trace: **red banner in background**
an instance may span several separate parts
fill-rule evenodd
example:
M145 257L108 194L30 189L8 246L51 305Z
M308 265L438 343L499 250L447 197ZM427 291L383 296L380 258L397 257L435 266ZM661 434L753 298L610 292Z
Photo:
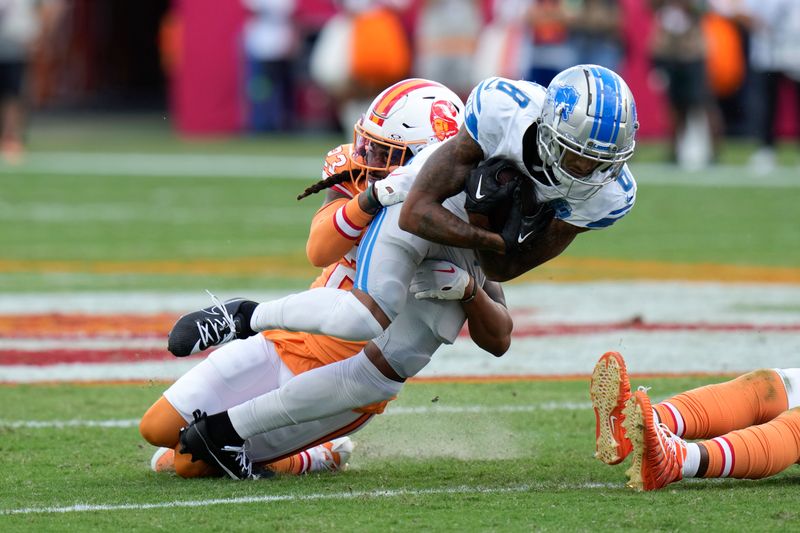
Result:
M200 0L175 0L174 6L181 29L180 58L175 68L173 81L170 88L170 98L178 132L186 134L202 134L237 133L243 130L244 116L242 101L243 59L241 40L241 31L246 12L239 1Z
M650 86L650 71L651 65L648 48L648 37L652 23L652 16L648 7L640 0L620 0L624 19L625 58L621 74L628 84L635 97L640 125L638 136L643 137L664 136L668 132L669 126L664 95L655 88Z
M171 106L178 131L184 134L226 134L244 132L245 112L243 82L244 60L241 43L241 33L246 13L240 1L198 0L174 0L174 6L180 28L180 57L176 64L170 90ZM641 128L639 134L640 138L665 137L670 130L665 94L653 81L648 46L652 23L652 15L648 6L640 0L619 0L624 18L626 56L620 73L627 81L636 98ZM331 0L297 0L296 22L305 31L316 31L336 10ZM782 87L779 104L782 111L777 118L777 130L780 135L795 134L800 126L797 122L797 101L793 98L789 87ZM421 0L411 0L403 19L412 31ZM486 17L490 16L490 0L480 0Z

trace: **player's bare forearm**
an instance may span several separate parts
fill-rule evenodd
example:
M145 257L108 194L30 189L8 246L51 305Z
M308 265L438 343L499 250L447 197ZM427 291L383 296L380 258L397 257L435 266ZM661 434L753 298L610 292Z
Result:
M408 231L433 242L451 246L497 251L501 252L505 249L502 239L499 235L472 225L460 219L441 205L444 200L463 191L464 184L470 172L483 158L482 150L463 129L456 137L448 141L429 157L421 169L403 205L399 221L401 229Z
M513 322L505 304L505 299L499 283L487 281L482 288L477 291L476 296L473 300L462 304L467 316L469 333L473 341L481 348L497 357L502 356L508 349L510 345Z
M588 230L567 223L554 218L550 223L545 231L535 237L533 248L522 253L513 253L505 255L479 250L478 254L482 269L489 279L497 281L506 281L514 278L560 255L574 239L577 234Z

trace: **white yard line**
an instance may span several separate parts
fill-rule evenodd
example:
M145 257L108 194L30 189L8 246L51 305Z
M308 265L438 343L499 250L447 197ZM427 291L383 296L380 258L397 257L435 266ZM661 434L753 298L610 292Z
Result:
M323 156L294 156L239 154L123 153L71 152L29 152L23 165L13 167L0 165L0 174L38 174L122 177L137 176L267 178L280 177L308 180L320 175ZM796 179L796 169L791 167L780 167L768 176L757 175L747 166L718 165L697 171L686 171L662 163L634 163L630 166L639 183L672 186L719 187L800 188L800 180Z
M0 509L0 515L72 513L81 512L146 510L191 507L205 507L215 505L230 505L260 503L300 502L324 500L351 500L367 498L390 498L414 496L468 494L483 494L487 495L526 492L535 492L559 490L602 489L624 489L623 483L533 483L507 487L486 487L464 486L446 488L355 491L332 493L321 493L305 495L269 495L196 500L191 500L136 504L78 504L60 507L35 507L12 509Z

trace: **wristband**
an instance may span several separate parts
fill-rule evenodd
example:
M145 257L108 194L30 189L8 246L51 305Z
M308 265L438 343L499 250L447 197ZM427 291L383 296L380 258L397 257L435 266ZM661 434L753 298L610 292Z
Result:
M477 281L473 279L473 289L470 295L470 296L467 297L461 300L460 299L461 303L466 303L470 302L476 298L478 286Z
M369 207L365 212L372 215L376 214L379 209L383 207L375 195L374 184L369 184L365 190L362 194L366 194L366 202Z

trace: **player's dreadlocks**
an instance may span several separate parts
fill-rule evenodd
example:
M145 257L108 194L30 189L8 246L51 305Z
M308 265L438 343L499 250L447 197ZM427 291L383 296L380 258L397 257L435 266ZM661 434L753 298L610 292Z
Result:
M349 180L355 183L362 179L364 172L362 168L356 171L352 170L348 170L332 175L317 182L306 188L303 193L299 194L297 198L298 201L312 194L314 194L338 184L345 182Z

